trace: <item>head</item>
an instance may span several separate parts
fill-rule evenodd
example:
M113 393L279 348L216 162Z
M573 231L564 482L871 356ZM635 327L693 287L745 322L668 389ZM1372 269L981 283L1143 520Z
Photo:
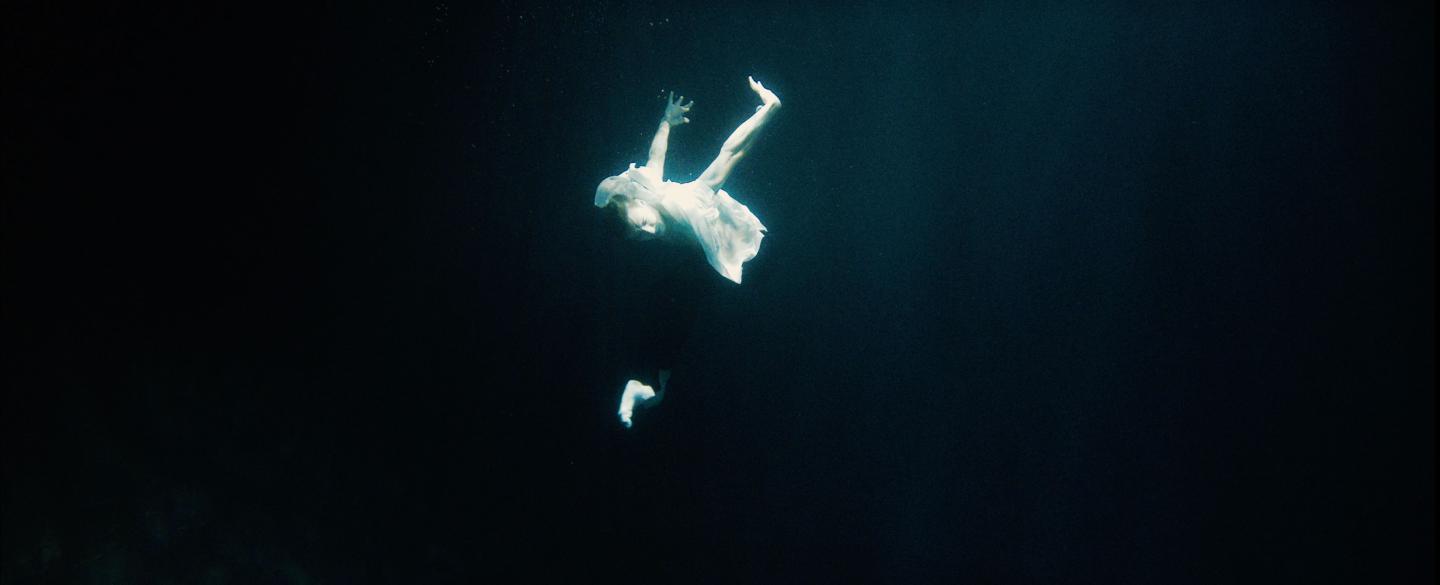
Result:
M597 190L595 205L613 210L622 224L626 227L627 236L639 239L650 239L662 236L665 232L665 223L659 211L648 203L633 196L635 187L631 182L622 177L609 177L601 183Z

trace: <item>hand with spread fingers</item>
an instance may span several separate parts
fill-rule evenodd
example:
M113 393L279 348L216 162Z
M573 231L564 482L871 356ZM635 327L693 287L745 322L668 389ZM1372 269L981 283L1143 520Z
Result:
M684 104L684 96L680 96L678 100L672 90L669 95L665 112L664 117L665 122L672 126L677 126L691 121L685 116L694 104L693 100L688 104Z

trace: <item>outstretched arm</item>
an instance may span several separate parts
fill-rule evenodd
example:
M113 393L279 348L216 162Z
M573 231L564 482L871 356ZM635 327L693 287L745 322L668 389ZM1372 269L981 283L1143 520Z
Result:
M650 147L649 158L646 167L652 171L656 180L663 180L663 171L670 127L680 125L690 121L685 115L693 105L693 100L689 105L683 104L684 100L683 95L676 101L674 93L670 92L665 113Z

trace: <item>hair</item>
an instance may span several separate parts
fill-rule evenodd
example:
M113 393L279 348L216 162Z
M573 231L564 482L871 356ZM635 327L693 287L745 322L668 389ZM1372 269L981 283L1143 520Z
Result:
M632 238L645 238L651 235L636 228L629 220L628 213L631 206L635 204L635 200L627 195L616 194L604 208L607 223L611 224L622 233Z
M603 210L605 232L612 237L617 238L633 237L630 233L636 231L629 223L626 217L624 206L618 203L618 200L612 200Z
M644 201L637 201L632 199L629 206L639 205L655 214L656 218L655 225L655 233L648 233L632 226L631 233L632 237L643 240L655 239L663 237L666 233L668 226L663 215L657 207ZM627 218L626 224L630 225Z
M600 193L608 194L606 208L612 218L606 222L616 226L612 231L622 234L628 239L645 240L663 237L667 227L658 209L633 197L631 186L624 176L614 176L603 180L597 189L597 201L601 200ZM652 234L638 229L630 222L628 214L630 207L638 203L645 206L660 216L656 226L658 233Z

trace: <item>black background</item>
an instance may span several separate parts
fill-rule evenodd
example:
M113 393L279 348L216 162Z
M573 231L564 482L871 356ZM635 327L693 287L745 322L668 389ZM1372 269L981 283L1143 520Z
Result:
M829 8L758 4L392 5L78 7L19 1L4 8L3 252L4 410L4 582L305 583L478 581L661 582L1429 582L1434 580L1434 5L1338 3L858 5ZM672 133L668 175L692 178L757 102L744 83L751 73L786 100L780 116L726 187L771 229L738 288L708 271L697 251L620 239L590 202L597 182L642 159L668 89L695 98L694 122ZM626 432L614 420L615 397L657 327L654 298L677 299L685 321L671 394Z

